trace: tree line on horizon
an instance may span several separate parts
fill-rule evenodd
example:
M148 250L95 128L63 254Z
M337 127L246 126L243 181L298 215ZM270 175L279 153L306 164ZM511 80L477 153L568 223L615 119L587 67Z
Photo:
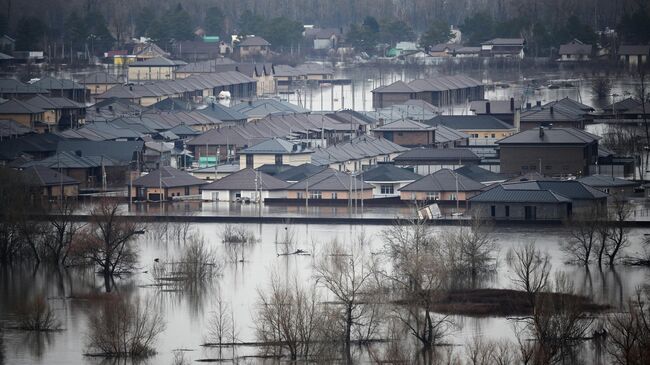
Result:
M165 48L175 41L196 39L194 32L200 26L208 35L253 34L264 36L278 49L300 45L303 24L345 29L352 44L368 51L374 43L392 44L402 40L417 40L417 34L423 34L426 42L443 41L447 38L449 25L454 25L462 29L464 44L475 44L493 37L523 37L529 40L529 50L534 55L544 56L560 43L576 38L586 43L605 42L598 39L595 32L609 27L618 31L622 43L650 43L650 9L644 3L631 0L612 2L603 0L567 1L461 0L449 3L438 0L360 1L339 0L327 1L301 0L244 0L237 2L198 0L183 1L121 0L106 2L95 0L74 0L65 3L61 0L28 0L24 1L0 0L0 33L14 36L19 50L40 49L47 50L47 46L99 53L108 49L121 46L134 36L148 36Z

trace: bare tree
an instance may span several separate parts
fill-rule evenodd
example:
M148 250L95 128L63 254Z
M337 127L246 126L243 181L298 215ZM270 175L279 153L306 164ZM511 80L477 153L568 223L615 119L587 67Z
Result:
M628 237L629 233L629 228L626 223L632 212L632 208L630 202L618 195L614 196L612 207L609 212L608 232L604 251L608 258L609 264L610 266L615 264L616 260L622 249L623 249L629 245Z
M89 355L112 357L145 357L155 354L155 349L154 345L157 338L165 329L165 323L161 312L154 307L151 301L143 303L139 301L132 303L124 298L119 297L105 303L100 311L90 317L87 338L87 351Z
M608 336L606 349L611 359L612 363L622 365L637 365L646 364L650 356L650 310L648 290L644 290L638 289L634 298L630 298L623 312L610 314L607 318L606 324L606 328Z
M297 278L292 280L291 284L282 283L280 278L274 275L271 280L269 292L258 291L259 302L257 312L255 316L256 320L257 337L262 342L279 349L281 353L286 350L293 361L299 358L309 358L318 355L321 332L325 327L326 319L319 305L319 299L315 286L305 290L298 282Z
M104 277L106 291L111 292L111 280L114 275L131 271L137 260L137 255L132 243L138 233L143 231L144 227L139 225L137 221L121 216L118 203L107 200L102 200L91 210L90 224L83 237L79 239L74 252L79 256L98 266Z
M433 308L437 298L445 288L447 280L444 262L440 262L439 246L431 234L425 220L415 220L405 224L396 224L383 231L384 251L391 263L390 268L385 274L390 289L398 296L397 301L401 306L395 310L395 314L406 327L411 335L417 339L424 349L429 350L442 338L446 335L451 323L446 316L438 316L434 313Z
M566 223L569 233L569 239L561 243L561 249L570 260L581 264L587 267L590 263L593 251L599 246L599 229L604 223L598 210L592 210L587 213L572 216Z
M517 288L526 292L528 296L531 305L534 307L538 294L546 289L549 283L549 278L551 266L549 255L535 248L534 243L529 243L524 246L514 250L514 262L512 262L513 276L511 279Z
M77 222L74 218L76 211L75 203L69 199L64 199L54 206L48 217L48 221L50 228L47 238L43 241L43 245L51 261L60 265L65 265L68 259L70 249L73 245L79 231L84 226Z
M481 336L476 335L472 339L472 340L465 345L465 349L467 361L466 363L470 365L486 365L493 364L495 348L491 342L485 342L485 339Z
M218 346L220 358L222 353L223 347L227 345L231 345L235 343L237 334L235 328L234 318L231 312L232 309L229 304L225 302L219 293L216 300L216 306L209 320L208 329L208 340L209 344Z
M368 299L366 295L375 289L371 287L374 271L374 265L364 257L363 253L353 248L351 252L342 247L337 241L333 241L322 259L315 266L317 284L324 286L336 299L336 304L341 308L336 311L338 321L342 323L343 333L343 342L348 361L351 361L351 346L353 327L362 325L361 320L366 314L368 308L365 304ZM370 326L375 323L365 323Z

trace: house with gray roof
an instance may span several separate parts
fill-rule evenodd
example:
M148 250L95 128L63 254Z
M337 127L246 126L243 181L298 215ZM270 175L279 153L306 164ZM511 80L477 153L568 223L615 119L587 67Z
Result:
M97 95L101 94L105 92L109 89L122 83L118 78L119 77L113 75L106 72L95 72L87 74L81 75L77 78L77 82L82 85L90 91L90 95Z
M45 110L24 101L17 99L12 99L0 104L0 118L13 120L29 128L41 132L49 131L49 126L43 124Z
M430 104L438 107L451 105L476 100L480 100L484 98L484 86L481 82L466 76L460 75L454 76L441 76L429 79L417 79L407 83L399 80L389 85L382 86L372 90L373 98L373 107L375 109L388 107L397 104L401 104L411 99L416 99L423 100Z
M259 57L265 57L269 54L271 45L268 41L261 37L257 36L250 36L241 41L236 47L236 51L237 51L241 59L249 59Z
M130 196L138 200L154 201L180 199L179 197L191 197L200 195L200 188L206 182L197 178L184 171L178 170L169 166L164 166L133 181L131 185Z
M160 56L128 64L128 78L129 82L137 82L145 80L171 80L175 79L175 71L180 67L187 64L186 62L177 60L172 60L162 56Z
M287 187L286 198L291 200L326 201L351 201L357 199L373 199L373 185L363 182L358 175L356 176L328 168L323 170Z
M589 175L590 166L595 164L598 158L598 143L599 137L579 129L571 128L548 128L540 127L536 129L529 129L500 140L496 142L499 147L500 167L500 173L519 175L532 171L536 171L549 176L582 176Z
M526 181L509 182L496 185L469 199L471 208L476 215L483 218L502 220L525 220L529 221L542 220L564 220L576 214L585 214L592 211L606 208L607 200L607 194L574 180L530 180Z
M514 127L515 127L515 114L520 113L520 105L516 104L513 96L508 100L478 100L470 102L470 111L477 115L487 115L492 116Z
M519 127L521 131L536 128L540 126L549 127L572 128L584 129L584 125L592 121L594 116L590 113L595 110L590 106L578 102L572 99L565 97L565 98L547 103L542 105L540 101L534 106L527 104L525 109L521 111Z
M76 198L79 193L79 188L80 182L60 172L41 165L33 165L20 171L24 181L26 182L37 196L49 200L64 198Z
M449 169L444 168L425 176L399 189L401 200L406 201L433 202L431 201L450 202L464 202L484 189L484 185L467 177Z
M375 167L362 172L360 175L363 181L374 186L373 195L375 198L396 197L400 195L399 190L405 186L421 178L422 176L414 173L410 170L397 167L391 164L380 164Z
M478 165L481 160L476 154L469 149L465 148L449 148L443 149L439 148L433 149L417 148L404 152L393 159L396 166L411 169L416 173L423 175L427 175L442 169L449 169L453 170L466 165Z
M287 165L298 166L307 163L311 163L311 155L314 151L307 147L306 143L297 143L276 137L261 142L244 149L239 152L242 156L245 156L243 163L239 162L242 168L251 168L256 169L264 164Z
M616 177L605 175L592 175L581 178L577 180L585 185L592 187L612 196L627 197L633 195L635 190L640 184L640 183Z
M309 163L307 163L297 166L287 166L288 168L275 174L274 176L279 179L291 183L295 183L301 181L310 176L320 172L326 169L326 166L320 166Z
M646 63L650 57L650 45L620 45L618 51L618 55L621 62L631 66L641 65Z
M454 171L459 174L481 183L487 186L495 183L499 183L503 182L507 180L507 176L502 174L493 172L476 165L468 165L455 169Z
M27 98L37 94L49 94L49 91L43 88L30 84L26 84L14 79L0 79L0 98L6 99L10 99L14 98L21 99Z
M558 53L561 58L557 61L565 62L588 61L590 60L593 53L593 46L590 44L585 44L577 39L575 39L568 43L560 45L559 51Z
M521 38L495 38L481 43L481 51L480 55L484 57L507 58L515 58L524 59L524 47L526 43L525 39Z
M34 133L34 130L24 125L13 120L0 119L0 141L8 139L12 139L27 134Z
M443 126L468 135L468 145L492 145L498 140L509 136L517 132L517 128L502 121L491 115L439 115L426 122L429 125L440 127ZM463 144L456 144L457 147Z
M247 201L262 202L269 198L284 198L286 195L286 189L290 184L277 178L251 168L245 168L201 187L203 201Z
M84 86L73 80L69 79L60 79L52 77L45 77L31 83L31 85L37 88L47 90L49 95L55 97L64 97L73 100L77 102L84 103L90 100L90 90L86 89Z
M219 103L212 102L205 108L197 111L219 120L223 122L223 125L242 125L246 123L248 119L246 115L240 112L235 109L225 106Z

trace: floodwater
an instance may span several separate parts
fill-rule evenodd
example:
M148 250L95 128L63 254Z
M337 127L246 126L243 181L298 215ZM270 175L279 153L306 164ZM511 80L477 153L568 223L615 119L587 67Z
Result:
M495 69L463 69L457 66L451 74L460 74L472 77L486 84L485 98L492 100L508 100L513 96L519 105L524 105L528 102L534 105L537 100L545 103L567 97L598 108L634 95L638 80L629 75L595 74L591 70L571 69L556 69L550 70L540 67L522 70L517 68ZM408 83L414 79L430 78L442 75L439 67L431 66L404 67L385 65L357 66L336 71L334 78L351 80L350 85L324 85L314 88L305 87L292 94L282 95L286 100L314 111L334 111L344 109L353 109L359 111L373 111L371 90L400 80ZM610 96L601 99L595 96L592 87L592 81L598 77L607 77L613 82ZM468 105L457 105L443 108L443 114L465 114L469 112ZM548 88L549 84L559 85L559 88Z
M204 237L225 262L223 274L197 293L165 291L147 285L154 283L151 271L156 257L162 261L177 258L183 244L172 239L156 239L149 233L141 237L136 244L139 250L139 273L116 280L116 291L134 300L150 300L151 309L161 311L166 321L166 329L157 341L158 355L137 364L172 364L174 349L184 349L186 360L193 360L218 357L217 350L200 346L205 340L209 319L219 295L232 308L239 341L255 341L254 316L258 289L264 290L273 274L288 281L296 278L304 284L312 279L312 266L324 244L334 239L347 244L361 233L371 238L367 251L376 252L382 247L381 232L385 227L379 226L319 225L295 225L290 227L271 224L247 224L246 228L255 234L260 242L246 247L244 262L235 263L229 259L220 235L225 226L221 224L192 224L191 230ZM4 356L7 364L114 364L83 356L89 315L100 308L100 301L75 299L81 296L88 298L103 291L103 279L86 270L53 270L43 267L36 269L25 266L3 268L0 278L0 321L7 328L23 298L45 295L63 325L64 331L42 334L4 329ZM614 272L608 268L600 272L595 267L589 272L578 266L564 264L559 245L567 236L560 228L545 229L523 228L497 228L494 235L499 247L499 272L488 286L506 288L511 287L509 269L504 259L510 249L531 242L551 255L554 271L566 271L578 290L598 302L620 307L638 286L648 282L650 271L643 268L619 266ZM457 316L453 318L457 326L446 341L459 346L476 335L484 335L492 339L513 336L510 321L504 318L476 318ZM286 229L295 235L295 247L313 254L308 256L277 256L286 249L276 243L276 237L282 237ZM630 235L631 245L626 254L640 253L644 230L634 229ZM257 351L254 347L241 347L236 350L236 356L256 355ZM248 357L243 363L260 363L263 361ZM433 227L434 232L439 232L450 227ZM227 350L225 358L232 356Z

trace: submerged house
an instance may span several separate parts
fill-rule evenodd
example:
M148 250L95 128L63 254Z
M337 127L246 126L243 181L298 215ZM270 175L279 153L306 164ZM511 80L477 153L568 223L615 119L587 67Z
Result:
M286 182L264 173L250 168L246 168L203 186L201 189L202 200L207 201L250 201L261 202L269 198L283 198L286 193L285 189L290 185Z
M499 184L469 199L470 205L475 214L482 218L501 220L525 220L529 221L542 220L564 220L575 214L585 214L594 210L605 209L607 202L607 194L574 180L539 180L537 181L518 181Z
M402 81L397 81L389 85L383 86L372 90L373 98L373 108L376 109L388 107L397 104L401 104L411 99L423 100L430 104L438 107L459 104L471 101L484 99L484 87L483 83L470 77L458 75L459 76L444 76L428 79L419 79L406 83Z
M442 169L425 176L399 189L401 200L425 202L440 201L447 202L460 201L464 202L484 189L484 185L449 169Z
M372 199L374 186L364 182L355 176L328 168L318 173L311 175L304 179L287 187L287 199L304 200L328 200L349 201L355 199Z
M373 192L374 198L392 197L396 197L400 195L400 189L409 184L423 177L407 169L400 168L390 164L381 164L369 170L365 171L361 174L363 181L374 186Z
M158 201L165 200L170 200L181 197L196 196L200 195L200 187L205 184L205 181L199 179L187 173L168 166L164 166L145 175L133 181L130 191L130 197L134 197L138 200Z

